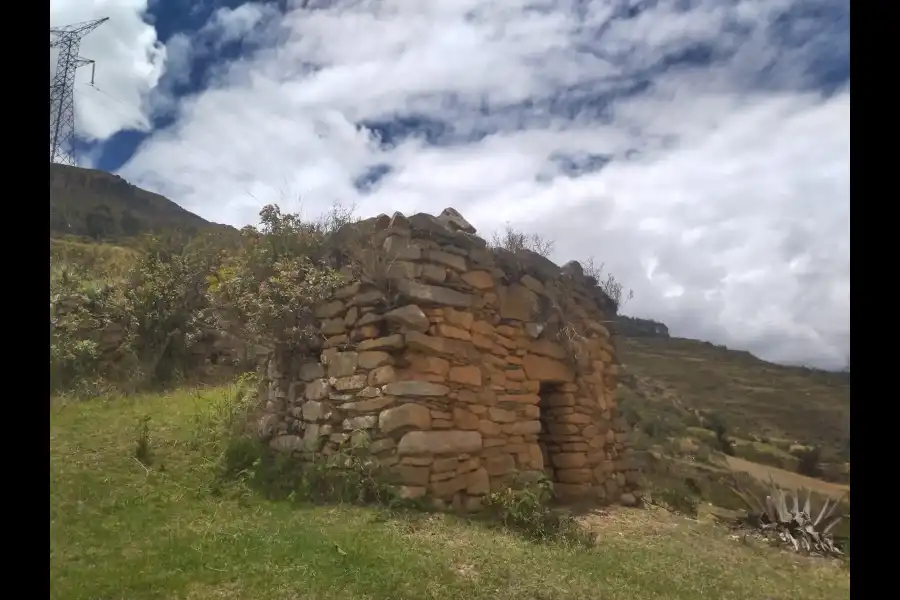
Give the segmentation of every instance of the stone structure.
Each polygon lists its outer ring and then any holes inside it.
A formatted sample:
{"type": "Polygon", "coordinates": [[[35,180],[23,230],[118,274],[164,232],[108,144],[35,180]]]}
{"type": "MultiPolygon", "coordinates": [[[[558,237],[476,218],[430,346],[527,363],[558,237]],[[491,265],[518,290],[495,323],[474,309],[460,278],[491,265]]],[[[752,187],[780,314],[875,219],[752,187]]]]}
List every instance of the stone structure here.
{"type": "Polygon", "coordinates": [[[474,509],[484,495],[508,484],[516,473],[546,472],[562,500],[591,499],[606,502],[633,503],[637,478],[626,444],[626,422],[617,415],[614,396],[618,371],[606,322],[615,312],[610,300],[574,261],[561,268],[534,253],[490,249],[458,212],[449,208],[436,218],[427,214],[382,216],[343,228],[333,237],[342,249],[334,260],[363,266],[356,283],[336,291],[332,300],[316,308],[323,344],[315,352],[297,356],[277,349],[269,355],[261,388],[265,410],[259,422],[260,432],[275,449],[299,454],[334,451],[354,435],[368,438],[370,451],[393,472],[405,496],[427,495],[440,505],[474,509]],[[371,249],[359,247],[362,239],[371,249]]]}

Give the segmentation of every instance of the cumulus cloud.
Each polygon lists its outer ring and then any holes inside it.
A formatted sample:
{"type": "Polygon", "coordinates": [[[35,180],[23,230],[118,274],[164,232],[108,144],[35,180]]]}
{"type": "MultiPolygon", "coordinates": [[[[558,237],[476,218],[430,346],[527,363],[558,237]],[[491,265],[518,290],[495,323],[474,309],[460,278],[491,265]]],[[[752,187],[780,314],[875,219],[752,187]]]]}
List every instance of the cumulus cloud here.
{"type": "MultiPolygon", "coordinates": [[[[80,47],[80,56],[96,61],[95,87],[91,87],[91,67],[82,67],[77,71],[75,87],[76,127],[79,137],[90,140],[103,140],[124,129],[146,130],[150,128],[149,114],[145,100],[163,73],[165,61],[165,49],[158,41],[155,28],[144,19],[149,0],[50,0],[50,27],[60,27],[106,17],[111,19],[83,38],[80,47]]],[[[50,50],[50,70],[51,80],[55,72],[58,55],[57,50],[50,50]]]]}
{"type": "Polygon", "coordinates": [[[176,122],[151,136],[120,172],[130,180],[165,194],[210,220],[240,225],[254,221],[261,202],[277,202],[315,215],[335,201],[356,204],[363,215],[457,208],[487,237],[506,222],[555,239],[557,261],[593,256],[636,293],[625,312],[664,320],[675,334],[746,348],[767,359],[840,368],[849,350],[849,77],[826,92],[817,60],[823,52],[842,57],[840,43],[822,39],[823,25],[778,29],[803,4],[798,0],[662,1],[638,8],[635,2],[433,0],[429,2],[339,0],[294,2],[281,14],[254,3],[213,17],[193,38],[176,42],[195,51],[239,38],[248,46],[239,59],[222,62],[202,92],[175,99],[176,122]]]}

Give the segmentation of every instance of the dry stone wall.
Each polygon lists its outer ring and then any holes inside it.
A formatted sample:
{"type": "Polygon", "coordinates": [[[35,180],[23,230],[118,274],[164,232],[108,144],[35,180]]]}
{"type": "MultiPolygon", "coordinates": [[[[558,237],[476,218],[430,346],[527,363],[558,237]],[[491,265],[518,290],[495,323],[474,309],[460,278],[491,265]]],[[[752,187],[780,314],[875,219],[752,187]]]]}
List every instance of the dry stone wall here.
{"type": "Polygon", "coordinates": [[[561,498],[634,503],[638,478],[627,448],[627,423],[617,415],[615,397],[618,369],[606,323],[615,311],[611,302],[573,262],[561,267],[533,253],[490,249],[458,212],[449,208],[436,218],[427,214],[382,216],[339,230],[335,237],[343,260],[363,267],[358,282],[336,291],[333,298],[316,309],[323,345],[314,355],[294,355],[278,349],[268,357],[262,387],[264,412],[259,424],[260,434],[276,449],[303,457],[318,453],[330,454],[355,436],[369,443],[370,452],[389,469],[406,497],[429,496],[439,505],[476,510],[484,495],[508,485],[516,474],[547,473],[561,498]]]}

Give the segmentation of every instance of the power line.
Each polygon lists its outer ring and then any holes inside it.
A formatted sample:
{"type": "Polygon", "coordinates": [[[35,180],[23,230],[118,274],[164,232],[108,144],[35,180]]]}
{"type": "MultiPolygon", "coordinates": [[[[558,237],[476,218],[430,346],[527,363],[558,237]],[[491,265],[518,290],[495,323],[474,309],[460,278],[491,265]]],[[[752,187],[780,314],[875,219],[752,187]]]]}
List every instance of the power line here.
{"type": "Polygon", "coordinates": [[[90,64],[92,68],[91,83],[94,79],[94,61],[78,56],[81,39],[109,19],[103,18],[91,21],[83,22],[57,28],[50,28],[50,49],[59,48],[59,53],[56,69],[49,93],[49,138],[50,162],[75,165],[74,149],[75,127],[74,87],[76,70],[80,67],[90,64]]]}

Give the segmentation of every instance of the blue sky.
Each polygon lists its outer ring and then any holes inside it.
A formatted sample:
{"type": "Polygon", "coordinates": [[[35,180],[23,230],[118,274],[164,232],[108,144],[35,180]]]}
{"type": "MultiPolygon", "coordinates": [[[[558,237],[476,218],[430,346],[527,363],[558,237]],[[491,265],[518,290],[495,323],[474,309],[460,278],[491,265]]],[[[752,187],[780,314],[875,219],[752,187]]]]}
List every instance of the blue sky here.
{"type": "Polygon", "coordinates": [[[260,205],[271,202],[315,215],[336,201],[354,205],[363,216],[383,212],[436,212],[453,205],[487,237],[506,223],[556,239],[556,261],[594,257],[635,291],[625,312],[664,320],[673,333],[745,348],[772,360],[840,367],[849,346],[849,2],[833,0],[500,0],[283,0],[276,2],[157,0],[51,0],[52,26],[106,16],[111,19],[83,40],[82,55],[97,60],[96,89],[82,72],[75,87],[81,164],[119,173],[134,183],[164,194],[207,219],[239,225],[254,221],[260,205]]]}

